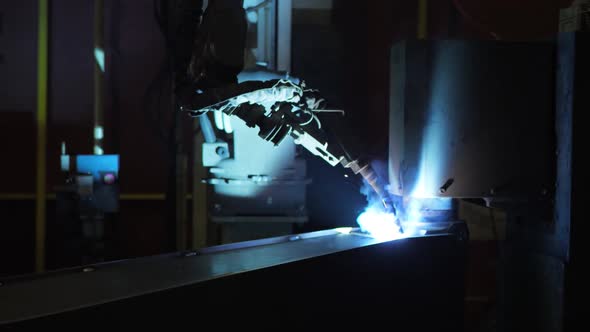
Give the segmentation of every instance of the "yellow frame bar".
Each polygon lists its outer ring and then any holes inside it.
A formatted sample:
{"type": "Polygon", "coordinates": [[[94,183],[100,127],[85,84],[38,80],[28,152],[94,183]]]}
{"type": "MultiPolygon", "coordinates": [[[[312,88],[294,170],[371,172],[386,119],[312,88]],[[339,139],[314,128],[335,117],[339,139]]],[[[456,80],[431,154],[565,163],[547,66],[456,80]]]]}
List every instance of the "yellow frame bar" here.
{"type": "Polygon", "coordinates": [[[417,38],[420,39],[426,39],[427,37],[428,23],[427,25],[428,13],[428,0],[419,0],[418,3],[418,19],[417,38]]]}
{"type": "Polygon", "coordinates": [[[46,158],[47,136],[47,92],[48,70],[48,0],[39,0],[38,15],[38,44],[37,83],[37,115],[36,113],[37,132],[36,163],[37,161],[36,178],[36,190],[35,233],[35,268],[36,272],[41,272],[45,270],[45,253],[46,231],[46,158]]]}
{"type": "MultiPolygon", "coordinates": [[[[159,201],[167,199],[164,193],[121,193],[118,198],[122,201],[159,201]]],[[[34,193],[4,193],[0,192],[0,201],[18,201],[37,200],[37,195],[34,193]]],[[[56,193],[46,193],[45,196],[46,200],[56,200],[56,193]]],[[[193,198],[193,194],[186,194],[185,198],[189,200],[193,198]]]]}

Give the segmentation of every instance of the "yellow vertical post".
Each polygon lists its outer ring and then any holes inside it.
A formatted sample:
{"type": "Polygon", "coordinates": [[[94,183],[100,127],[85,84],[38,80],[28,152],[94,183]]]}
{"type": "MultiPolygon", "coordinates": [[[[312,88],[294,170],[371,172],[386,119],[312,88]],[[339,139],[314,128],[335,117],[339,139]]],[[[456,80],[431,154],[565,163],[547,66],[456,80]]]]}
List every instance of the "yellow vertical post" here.
{"type": "Polygon", "coordinates": [[[104,5],[102,0],[94,0],[94,58],[95,62],[94,69],[94,121],[93,146],[94,154],[101,155],[104,153],[103,142],[104,136],[103,113],[103,101],[104,81],[105,63],[104,38],[104,5]]]}
{"type": "Polygon", "coordinates": [[[37,163],[36,178],[36,189],[35,234],[35,271],[42,272],[45,268],[46,204],[46,157],[47,135],[47,91],[48,69],[48,0],[39,0],[38,16],[38,44],[37,83],[37,110],[36,114],[37,134],[36,159],[37,163]]]}
{"type": "Polygon", "coordinates": [[[418,0],[418,19],[417,38],[420,39],[426,39],[427,37],[427,32],[428,26],[427,22],[428,16],[428,0],[418,0]]]}
{"type": "MultiPolygon", "coordinates": [[[[202,148],[204,141],[202,134],[193,137],[193,163],[192,167],[193,177],[192,206],[192,248],[197,249],[202,248],[207,246],[208,219],[207,204],[207,185],[201,182],[201,179],[205,178],[207,174],[206,168],[202,166],[202,148]]],[[[196,117],[194,120],[194,125],[195,133],[199,126],[199,122],[196,117]]]]}

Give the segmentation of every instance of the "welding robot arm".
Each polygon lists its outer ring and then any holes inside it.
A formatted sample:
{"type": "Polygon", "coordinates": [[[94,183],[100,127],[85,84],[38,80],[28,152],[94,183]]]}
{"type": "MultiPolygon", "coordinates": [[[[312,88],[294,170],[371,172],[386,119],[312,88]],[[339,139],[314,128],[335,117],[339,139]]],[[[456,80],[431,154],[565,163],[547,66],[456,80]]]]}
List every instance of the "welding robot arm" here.
{"type": "Polygon", "coordinates": [[[350,156],[338,141],[334,141],[326,132],[318,115],[324,112],[334,112],[325,108],[326,103],[317,90],[309,89],[304,82],[298,83],[288,78],[265,81],[248,81],[238,84],[230,84],[222,87],[209,89],[205,91],[199,90],[184,96],[181,109],[196,117],[204,116],[211,111],[219,111],[231,116],[236,116],[244,121],[250,127],[259,129],[258,136],[278,146],[287,135],[293,137],[295,143],[300,145],[314,155],[320,157],[332,166],[340,165],[363,177],[381,199],[385,210],[389,212],[394,212],[394,207],[390,200],[384,184],[368,162],[364,162],[350,156]]]}
{"type": "MultiPolygon", "coordinates": [[[[249,127],[258,127],[261,138],[278,146],[287,135],[293,137],[295,142],[333,166],[340,165],[363,177],[383,202],[383,208],[388,212],[395,212],[384,185],[369,163],[350,156],[341,144],[327,134],[318,115],[330,111],[326,109],[326,101],[319,94],[317,90],[308,88],[305,82],[287,78],[262,81],[237,82],[237,75],[243,68],[247,24],[242,0],[210,0],[195,34],[190,63],[186,64],[186,48],[182,48],[182,67],[188,67],[186,71],[177,70],[177,77],[185,78],[177,81],[176,94],[180,109],[195,117],[205,116],[209,111],[220,111],[230,116],[236,116],[243,120],[249,127]]],[[[201,1],[181,0],[184,8],[199,10],[201,1]]],[[[188,23],[194,23],[194,19],[189,15],[183,15],[188,23]]]]}

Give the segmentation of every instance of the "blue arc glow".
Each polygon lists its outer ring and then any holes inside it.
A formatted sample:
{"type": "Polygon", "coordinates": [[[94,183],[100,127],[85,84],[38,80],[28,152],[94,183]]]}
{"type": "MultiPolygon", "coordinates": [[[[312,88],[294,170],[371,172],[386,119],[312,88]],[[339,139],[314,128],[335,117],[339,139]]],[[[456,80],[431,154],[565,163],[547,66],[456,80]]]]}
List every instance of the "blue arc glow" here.
{"type": "MultiPolygon", "coordinates": [[[[450,135],[453,131],[455,122],[453,110],[454,105],[450,103],[450,97],[461,92],[453,84],[449,84],[452,73],[459,71],[461,69],[450,67],[454,62],[451,54],[442,53],[436,56],[433,62],[433,71],[429,89],[431,93],[428,103],[421,120],[420,125],[424,126],[419,139],[420,144],[415,167],[416,175],[403,191],[404,195],[404,213],[397,216],[384,212],[377,203],[370,200],[367,209],[356,219],[361,229],[370,233],[374,238],[390,240],[413,236],[421,236],[427,234],[419,223],[425,221],[425,213],[432,209],[439,210],[446,210],[451,208],[452,199],[448,198],[440,198],[439,189],[450,174],[448,174],[447,158],[454,152],[447,142],[450,135]],[[403,234],[396,223],[396,218],[402,219],[403,234]]],[[[361,192],[370,197],[362,188],[361,192]]]]}
{"type": "Polygon", "coordinates": [[[357,222],[362,230],[371,234],[371,236],[378,240],[394,240],[406,237],[401,231],[399,227],[396,223],[395,216],[394,214],[385,212],[380,206],[371,205],[366,208],[364,212],[357,217],[357,222]]]}
{"type": "Polygon", "coordinates": [[[421,144],[417,169],[417,175],[412,187],[404,193],[416,198],[428,198],[439,197],[439,189],[452,174],[449,174],[448,157],[454,154],[453,147],[449,142],[449,138],[455,130],[456,121],[453,109],[458,106],[453,103],[454,96],[463,93],[453,84],[456,75],[454,73],[463,71],[453,59],[453,53],[443,52],[434,56],[432,76],[430,82],[430,97],[423,118],[423,130],[420,138],[421,144]]]}

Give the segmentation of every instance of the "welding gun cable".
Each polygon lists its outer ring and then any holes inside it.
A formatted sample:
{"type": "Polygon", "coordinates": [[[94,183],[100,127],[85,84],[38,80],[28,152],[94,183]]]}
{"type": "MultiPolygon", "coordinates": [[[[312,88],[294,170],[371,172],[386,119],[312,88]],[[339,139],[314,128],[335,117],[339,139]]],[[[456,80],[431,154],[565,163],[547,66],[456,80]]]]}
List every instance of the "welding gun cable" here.
{"type": "Polygon", "coordinates": [[[323,128],[322,127],[321,123],[318,117],[313,113],[309,111],[305,110],[303,112],[311,116],[310,117],[309,120],[304,123],[300,124],[300,126],[305,126],[311,123],[315,120],[319,129],[323,128]]]}
{"type": "Polygon", "coordinates": [[[310,111],[303,110],[304,113],[309,115],[310,116],[309,119],[304,122],[298,125],[302,126],[306,126],[313,122],[314,118],[314,115],[310,113],[308,112],[310,111]]]}

